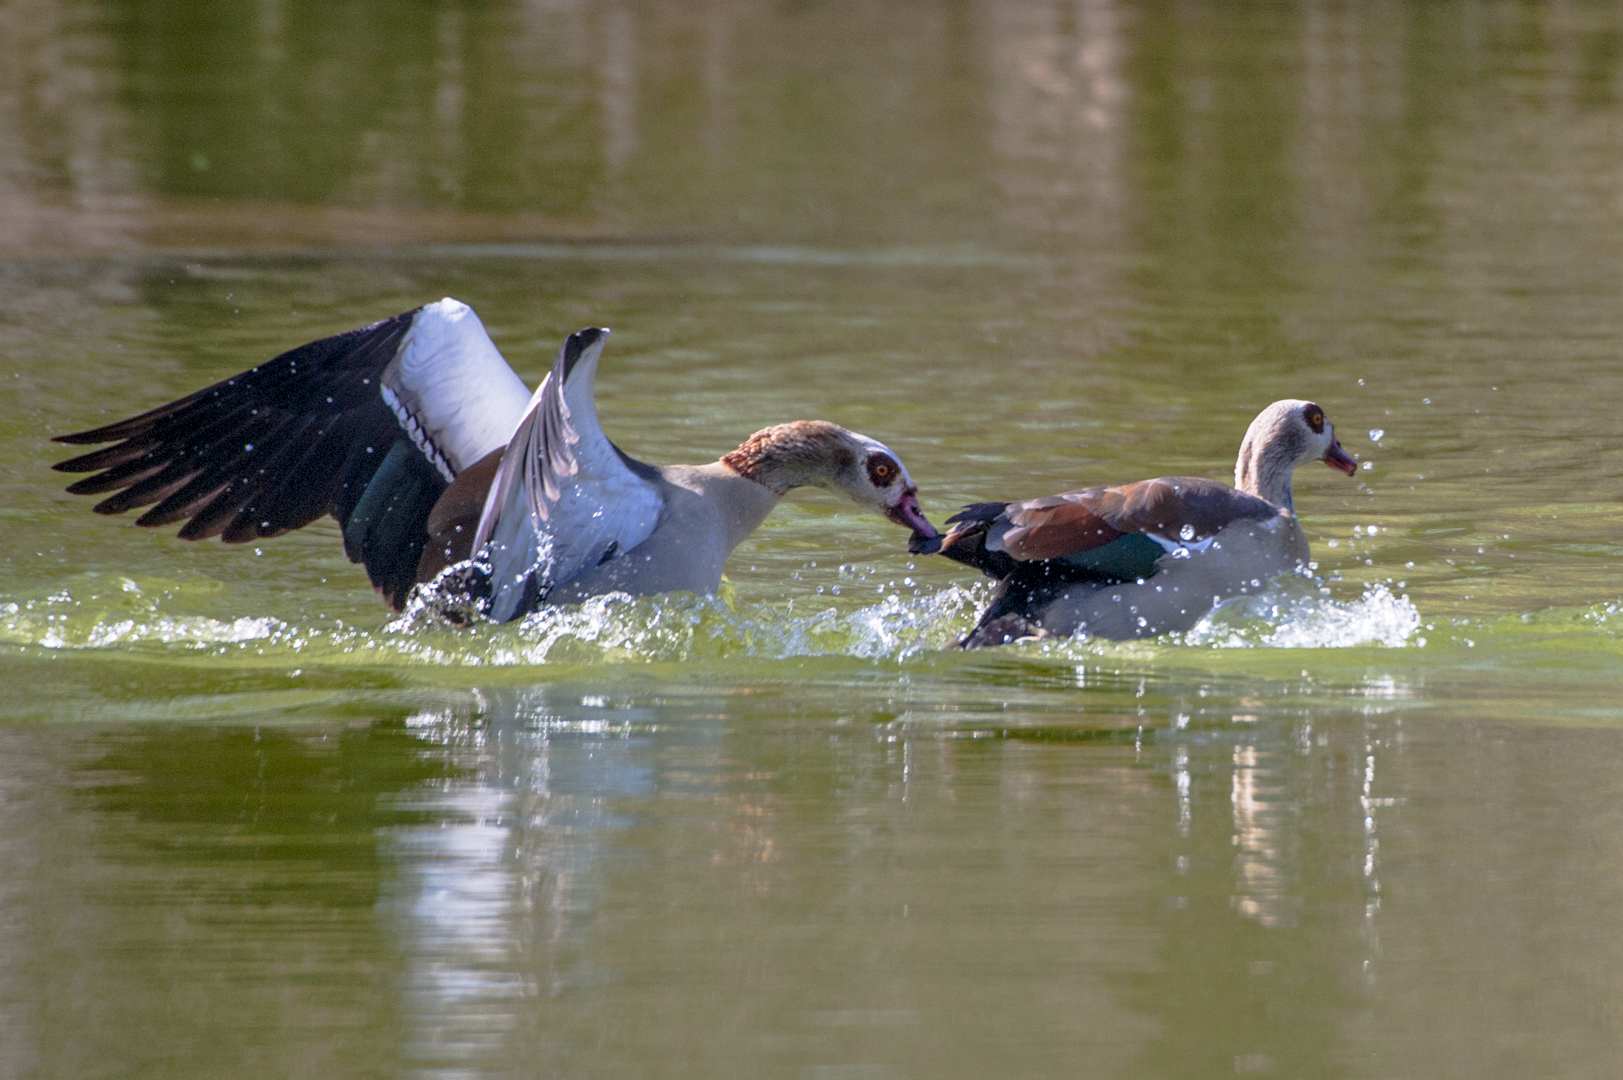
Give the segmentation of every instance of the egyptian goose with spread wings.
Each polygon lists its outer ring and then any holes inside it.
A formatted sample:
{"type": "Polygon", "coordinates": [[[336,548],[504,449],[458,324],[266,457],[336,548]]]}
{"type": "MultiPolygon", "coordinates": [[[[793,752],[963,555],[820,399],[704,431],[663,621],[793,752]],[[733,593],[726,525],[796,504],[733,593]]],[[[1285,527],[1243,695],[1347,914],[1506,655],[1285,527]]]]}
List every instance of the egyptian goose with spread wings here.
{"type": "Polygon", "coordinates": [[[909,548],[916,553],[937,553],[985,572],[999,582],[988,607],[961,646],[967,649],[1028,638],[1085,634],[1114,640],[1188,630],[1228,597],[1260,590],[1268,581],[1307,562],[1310,549],[1294,513],[1291,483],[1294,469],[1315,459],[1352,476],[1357,462],[1343,451],[1321,407],[1309,401],[1281,400],[1267,407],[1250,425],[1237,458],[1234,487],[1205,478],[1165,477],[1113,487],[1093,487],[1029,501],[976,503],[948,520],[951,529],[941,537],[914,536],[909,548]]]}
{"type": "Polygon", "coordinates": [[[248,371],[134,418],[56,439],[67,444],[117,444],[55,465],[59,471],[97,473],[68,487],[73,494],[112,494],[93,508],[106,515],[151,505],[136,523],[149,528],[183,522],[180,537],[238,543],[284,534],[329,513],[340,523],[348,558],[362,565],[390,607],[400,611],[413,587],[476,555],[488,568],[488,615],[498,622],[515,618],[544,603],[571,602],[606,593],[714,592],[727,557],[791,488],[807,484],[841,492],[925,537],[936,532],[919,510],[915,485],[899,458],[883,444],[828,422],[802,421],[766,428],[711,465],[651,466],[627,457],[602,431],[595,408],[595,375],[608,330],[591,328],[570,335],[533,396],[504,360],[470,307],[449,298],[374,324],[301,346],[248,371]]]}

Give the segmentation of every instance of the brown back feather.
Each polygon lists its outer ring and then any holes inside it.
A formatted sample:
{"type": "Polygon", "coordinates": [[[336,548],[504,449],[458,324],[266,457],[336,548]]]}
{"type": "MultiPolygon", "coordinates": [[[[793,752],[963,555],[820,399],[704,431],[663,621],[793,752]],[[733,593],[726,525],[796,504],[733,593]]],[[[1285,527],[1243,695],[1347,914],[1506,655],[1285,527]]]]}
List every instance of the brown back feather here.
{"type": "Polygon", "coordinates": [[[1015,558],[1027,561],[1052,559],[1102,546],[1122,536],[1125,531],[1116,528],[1091,505],[1075,497],[1084,493],[1069,493],[1064,495],[1012,504],[1004,516],[1008,524],[1001,532],[1000,542],[1003,549],[1015,558]]]}
{"type": "Polygon", "coordinates": [[[1008,504],[1000,520],[991,526],[991,535],[1008,554],[1023,561],[1053,559],[1098,548],[1128,534],[1154,534],[1173,541],[1201,541],[1239,519],[1264,520],[1277,515],[1279,508],[1220,482],[1204,478],[1166,477],[1119,486],[1088,488],[1046,498],[1008,504]],[[1193,531],[1184,536],[1186,525],[1193,531]]]}
{"type": "Polygon", "coordinates": [[[497,448],[460,473],[436,502],[425,524],[429,538],[418,564],[415,578],[419,582],[431,581],[446,567],[472,557],[472,544],[485,501],[505,448],[497,448]]]}

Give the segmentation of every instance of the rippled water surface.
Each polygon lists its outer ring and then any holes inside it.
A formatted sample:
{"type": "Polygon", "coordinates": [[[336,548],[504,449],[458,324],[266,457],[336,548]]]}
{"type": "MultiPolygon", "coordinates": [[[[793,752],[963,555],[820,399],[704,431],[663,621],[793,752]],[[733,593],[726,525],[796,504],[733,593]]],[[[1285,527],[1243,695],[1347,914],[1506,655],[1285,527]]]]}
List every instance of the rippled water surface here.
{"type": "Polygon", "coordinates": [[[911,1077],[1610,1077],[1623,1021],[1623,421],[1623,13],[1613,4],[967,2],[818,3],[169,4],[37,0],[0,6],[0,744],[0,1078],[292,1076],[911,1077]],[[884,440],[904,457],[935,521],[962,503],[1163,474],[1228,476],[1244,425],[1270,399],[1307,396],[1323,405],[1361,471],[1301,470],[1296,499],[1317,565],[1174,639],[953,651],[988,590],[962,567],[907,556],[901,530],[820,492],[793,494],[733,557],[722,596],[599,602],[469,630],[384,611],[328,521],[258,545],[188,544],[65,495],[51,437],[163,403],[297,344],[447,295],[472,303],[513,365],[533,383],[568,330],[613,326],[598,388],[605,428],[631,454],[651,461],[709,461],[766,423],[820,416],[884,440]]]}

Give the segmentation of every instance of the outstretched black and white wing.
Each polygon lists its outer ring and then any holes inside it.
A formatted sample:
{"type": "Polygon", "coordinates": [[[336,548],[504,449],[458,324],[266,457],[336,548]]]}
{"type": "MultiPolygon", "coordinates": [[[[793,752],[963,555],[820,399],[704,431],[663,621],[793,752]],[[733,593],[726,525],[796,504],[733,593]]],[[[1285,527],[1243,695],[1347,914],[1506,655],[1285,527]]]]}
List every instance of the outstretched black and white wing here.
{"type": "Polygon", "coordinates": [[[429,511],[458,472],[507,443],[529,400],[529,391],[499,354],[471,307],[449,298],[365,327],[303,345],[230,379],[133,418],[96,429],[57,437],[62,443],[117,444],[55,465],[60,471],[97,473],[68,487],[73,494],[111,494],[93,509],[106,515],[151,506],[136,522],[149,528],[185,521],[178,535],[193,540],[218,535],[227,544],[284,534],[331,512],[343,528],[347,555],[365,566],[374,585],[398,608],[414,583],[429,511]]]}
{"type": "Polygon", "coordinates": [[[503,622],[525,612],[555,587],[640,544],[653,532],[664,502],[653,482],[637,473],[602,431],[595,408],[595,376],[608,330],[591,328],[569,335],[550,372],[529,403],[503,455],[485,503],[473,545],[476,552],[489,543],[486,554],[491,566],[491,618],[503,622]]]}

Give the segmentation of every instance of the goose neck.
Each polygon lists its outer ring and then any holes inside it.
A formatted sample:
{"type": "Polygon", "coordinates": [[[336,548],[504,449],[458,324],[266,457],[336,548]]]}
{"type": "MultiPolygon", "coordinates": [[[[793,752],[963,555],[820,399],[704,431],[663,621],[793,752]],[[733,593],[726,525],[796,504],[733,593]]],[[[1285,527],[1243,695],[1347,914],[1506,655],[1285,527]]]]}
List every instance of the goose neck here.
{"type": "Polygon", "coordinates": [[[1235,488],[1294,513],[1292,486],[1293,461],[1286,460],[1283,455],[1267,452],[1273,448],[1264,443],[1257,445],[1249,437],[1242,446],[1235,470],[1235,488]]]}
{"type": "Polygon", "coordinates": [[[754,434],[735,450],[722,458],[722,462],[741,476],[754,481],[780,496],[795,487],[810,485],[830,487],[838,474],[854,465],[854,456],[842,442],[830,434],[831,425],[808,421],[800,421],[765,429],[754,434]]]}

